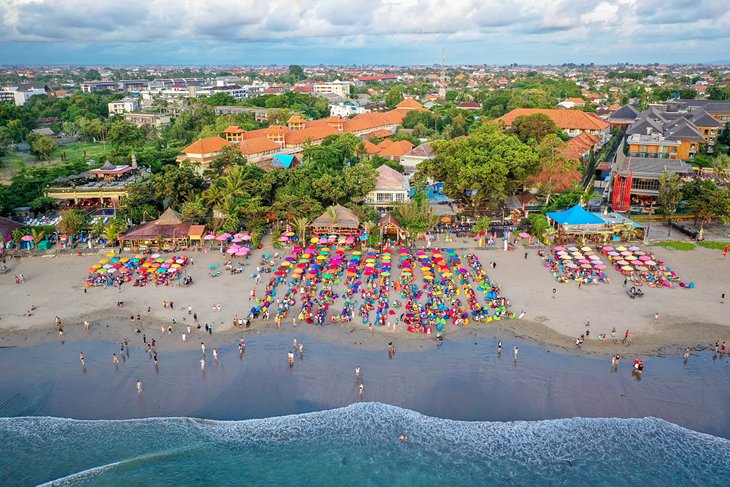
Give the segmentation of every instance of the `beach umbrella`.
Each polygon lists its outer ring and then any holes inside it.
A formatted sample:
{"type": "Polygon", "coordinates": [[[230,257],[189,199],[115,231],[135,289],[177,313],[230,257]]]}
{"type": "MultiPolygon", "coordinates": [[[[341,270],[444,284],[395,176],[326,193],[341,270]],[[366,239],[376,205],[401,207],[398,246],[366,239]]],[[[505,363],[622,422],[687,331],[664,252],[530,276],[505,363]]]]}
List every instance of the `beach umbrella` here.
{"type": "Polygon", "coordinates": [[[288,237],[284,236],[282,236],[278,238],[278,241],[281,242],[286,242],[288,241],[288,237]]]}
{"type": "Polygon", "coordinates": [[[247,241],[251,239],[252,238],[251,235],[247,234],[240,237],[243,241],[247,241]]]}
{"type": "Polygon", "coordinates": [[[638,256],[642,256],[646,255],[646,253],[642,251],[635,251],[634,254],[638,256]]]}
{"type": "Polygon", "coordinates": [[[96,271],[97,273],[102,274],[108,271],[106,270],[108,269],[102,268],[101,268],[96,271]]]}
{"type": "Polygon", "coordinates": [[[586,263],[587,264],[582,264],[581,267],[583,268],[590,269],[591,267],[591,265],[586,263]]]}
{"type": "Polygon", "coordinates": [[[588,252],[592,250],[590,247],[585,246],[581,248],[582,251],[587,252],[588,252]]]}
{"type": "Polygon", "coordinates": [[[527,232],[523,232],[519,234],[519,237],[524,238],[530,238],[530,234],[526,233],[527,232]]]}
{"type": "Polygon", "coordinates": [[[568,246],[567,250],[573,252],[578,251],[578,248],[573,246],[569,247],[568,246]]]}
{"type": "Polygon", "coordinates": [[[579,262],[581,264],[589,264],[589,261],[585,259],[580,259],[579,262]]]}
{"type": "Polygon", "coordinates": [[[594,269],[598,269],[601,270],[606,269],[606,265],[600,264],[593,266],[596,268],[594,269]]]}
{"type": "Polygon", "coordinates": [[[117,269],[112,267],[112,268],[107,269],[108,274],[109,273],[112,273],[117,272],[117,269]]]}
{"type": "Polygon", "coordinates": [[[240,237],[237,236],[232,239],[233,244],[234,243],[238,243],[244,240],[240,237]]]}
{"type": "Polygon", "coordinates": [[[651,266],[655,266],[658,264],[655,261],[651,260],[646,260],[648,261],[644,261],[644,265],[651,266]]]}
{"type": "Polygon", "coordinates": [[[566,249],[562,246],[558,246],[553,249],[556,251],[563,251],[566,249]]]}
{"type": "Polygon", "coordinates": [[[233,254],[237,252],[240,249],[236,247],[232,247],[225,251],[229,254],[233,254]]]}
{"type": "Polygon", "coordinates": [[[625,248],[627,247],[619,246],[615,248],[615,250],[620,252],[628,250],[625,248]]]}
{"type": "Polygon", "coordinates": [[[350,244],[354,243],[355,240],[354,237],[350,236],[349,235],[346,239],[346,244],[350,244]]]}
{"type": "Polygon", "coordinates": [[[238,252],[245,254],[249,253],[252,250],[248,247],[240,247],[238,250],[238,252]]]}
{"type": "Polygon", "coordinates": [[[609,251],[613,251],[614,249],[613,247],[609,246],[604,246],[603,249],[604,250],[608,252],[609,251]]]}
{"type": "Polygon", "coordinates": [[[640,250],[640,248],[635,246],[631,246],[633,247],[629,247],[628,250],[632,251],[636,251],[640,250]]]}
{"type": "Polygon", "coordinates": [[[211,234],[208,234],[203,237],[204,240],[211,240],[215,239],[215,235],[211,234]]]}
{"type": "Polygon", "coordinates": [[[151,259],[156,259],[160,257],[160,254],[156,253],[150,256],[151,259]]]}
{"type": "Polygon", "coordinates": [[[217,269],[218,267],[218,265],[216,264],[210,264],[209,267],[209,269],[217,269]]]}
{"type": "Polygon", "coordinates": [[[628,265],[626,265],[620,268],[623,269],[621,270],[630,271],[634,269],[630,266],[628,265]]]}
{"type": "Polygon", "coordinates": [[[91,267],[94,269],[98,269],[102,267],[102,265],[100,264],[96,264],[91,267]]]}
{"type": "Polygon", "coordinates": [[[242,249],[238,249],[238,250],[235,254],[236,256],[241,257],[246,256],[248,252],[244,250],[246,248],[240,248],[242,249]]]}
{"type": "Polygon", "coordinates": [[[635,266],[639,266],[642,265],[642,262],[638,260],[632,260],[630,263],[635,266]]]}
{"type": "Polygon", "coordinates": [[[319,239],[316,237],[312,237],[310,240],[311,243],[315,243],[319,242],[319,239]]]}
{"type": "Polygon", "coordinates": [[[224,236],[226,235],[225,233],[220,235],[215,238],[216,241],[223,241],[227,240],[228,237],[224,236]]]}
{"type": "MultiPolygon", "coordinates": [[[[29,242],[34,240],[34,237],[31,235],[24,235],[21,239],[21,241],[25,242],[29,242]]],[[[114,255],[112,252],[111,255],[114,255]]]]}
{"type": "Polygon", "coordinates": [[[644,266],[637,266],[636,269],[643,272],[646,271],[648,271],[648,268],[644,266]]]}
{"type": "Polygon", "coordinates": [[[647,261],[651,260],[650,256],[642,255],[640,257],[639,255],[639,260],[642,261],[647,261]]]}

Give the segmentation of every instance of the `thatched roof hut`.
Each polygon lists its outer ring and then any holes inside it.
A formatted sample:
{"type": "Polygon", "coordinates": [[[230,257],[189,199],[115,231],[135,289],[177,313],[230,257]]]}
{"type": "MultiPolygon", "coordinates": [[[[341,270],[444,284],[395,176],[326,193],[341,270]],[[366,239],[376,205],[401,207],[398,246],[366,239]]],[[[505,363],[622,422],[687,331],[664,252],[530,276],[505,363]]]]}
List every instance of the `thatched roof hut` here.
{"type": "Polygon", "coordinates": [[[359,234],[360,221],[353,211],[340,205],[330,207],[310,224],[310,227],[315,234],[354,235],[359,234]]]}

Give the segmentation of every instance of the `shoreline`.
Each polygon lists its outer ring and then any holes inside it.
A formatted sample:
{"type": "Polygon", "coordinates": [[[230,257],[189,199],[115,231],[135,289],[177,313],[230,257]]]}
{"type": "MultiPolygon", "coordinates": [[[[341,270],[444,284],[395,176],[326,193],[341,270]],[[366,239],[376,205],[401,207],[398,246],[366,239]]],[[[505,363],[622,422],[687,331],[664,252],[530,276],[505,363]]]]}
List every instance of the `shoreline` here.
{"type": "MultiPolygon", "coordinates": [[[[170,350],[179,351],[196,348],[200,340],[212,346],[227,345],[252,336],[272,336],[284,334],[296,334],[317,339],[334,346],[356,348],[373,351],[385,349],[392,340],[400,350],[411,352],[427,350],[437,346],[436,338],[427,338],[421,333],[411,333],[401,330],[395,332],[374,327],[372,334],[364,325],[352,323],[318,325],[282,323],[281,328],[277,329],[274,320],[255,320],[249,328],[228,327],[209,334],[192,326],[192,334],[184,344],[179,337],[187,323],[178,323],[171,334],[152,324],[132,324],[128,316],[122,316],[117,312],[95,320],[89,332],[85,332],[82,316],[76,316],[63,325],[65,343],[82,343],[88,340],[97,340],[118,343],[125,338],[131,340],[137,335],[136,328],[150,340],[154,338],[170,350]]],[[[544,324],[525,319],[513,319],[455,328],[451,325],[444,330],[444,341],[466,342],[472,339],[492,338],[505,340],[516,338],[540,347],[578,356],[608,358],[619,352],[623,356],[656,356],[680,355],[687,345],[693,351],[711,350],[714,345],[709,339],[724,331],[723,325],[692,323],[688,324],[662,323],[663,331],[686,332],[682,327],[690,325],[692,332],[683,343],[662,340],[654,336],[632,336],[628,344],[623,344],[621,340],[616,343],[609,337],[602,341],[591,337],[587,338],[579,348],[574,345],[574,339],[560,333],[544,324]]],[[[24,329],[20,328],[4,329],[0,332],[0,348],[21,348],[61,341],[54,327],[24,329]]],[[[153,315],[152,319],[160,323],[164,320],[153,315]]]]}

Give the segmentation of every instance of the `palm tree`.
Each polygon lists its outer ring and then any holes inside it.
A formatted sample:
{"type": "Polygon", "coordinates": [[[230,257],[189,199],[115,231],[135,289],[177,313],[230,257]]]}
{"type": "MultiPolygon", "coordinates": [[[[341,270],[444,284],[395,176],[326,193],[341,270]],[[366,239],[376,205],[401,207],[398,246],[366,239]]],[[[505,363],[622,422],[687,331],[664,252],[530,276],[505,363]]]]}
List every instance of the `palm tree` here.
{"type": "Polygon", "coordinates": [[[33,236],[34,242],[36,246],[45,236],[45,232],[41,230],[35,229],[37,228],[32,228],[31,231],[31,235],[33,236]]]}
{"type": "Polygon", "coordinates": [[[305,242],[306,229],[310,222],[307,218],[303,217],[298,217],[292,220],[292,225],[297,234],[299,238],[301,243],[305,242]]]}
{"type": "Polygon", "coordinates": [[[326,212],[327,216],[331,219],[333,223],[337,221],[337,211],[335,206],[329,206],[326,210],[326,212]]]}
{"type": "Polygon", "coordinates": [[[207,205],[212,208],[218,208],[223,202],[226,196],[226,192],[221,187],[214,184],[205,190],[202,194],[202,199],[205,203],[207,205]]]}
{"type": "Polygon", "coordinates": [[[376,225],[373,221],[369,220],[362,222],[362,226],[369,238],[369,242],[372,242],[372,236],[371,232],[372,230],[376,225]]]}

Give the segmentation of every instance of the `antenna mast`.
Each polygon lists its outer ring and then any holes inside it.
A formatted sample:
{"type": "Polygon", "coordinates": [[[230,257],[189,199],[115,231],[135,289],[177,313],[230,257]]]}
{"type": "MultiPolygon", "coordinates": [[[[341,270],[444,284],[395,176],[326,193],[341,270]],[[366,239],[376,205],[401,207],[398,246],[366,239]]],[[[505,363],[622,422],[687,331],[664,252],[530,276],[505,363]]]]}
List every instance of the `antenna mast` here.
{"type": "Polygon", "coordinates": [[[439,85],[440,83],[439,92],[439,98],[445,99],[446,95],[446,87],[445,64],[445,49],[442,47],[441,67],[440,74],[440,78],[439,85]]]}

